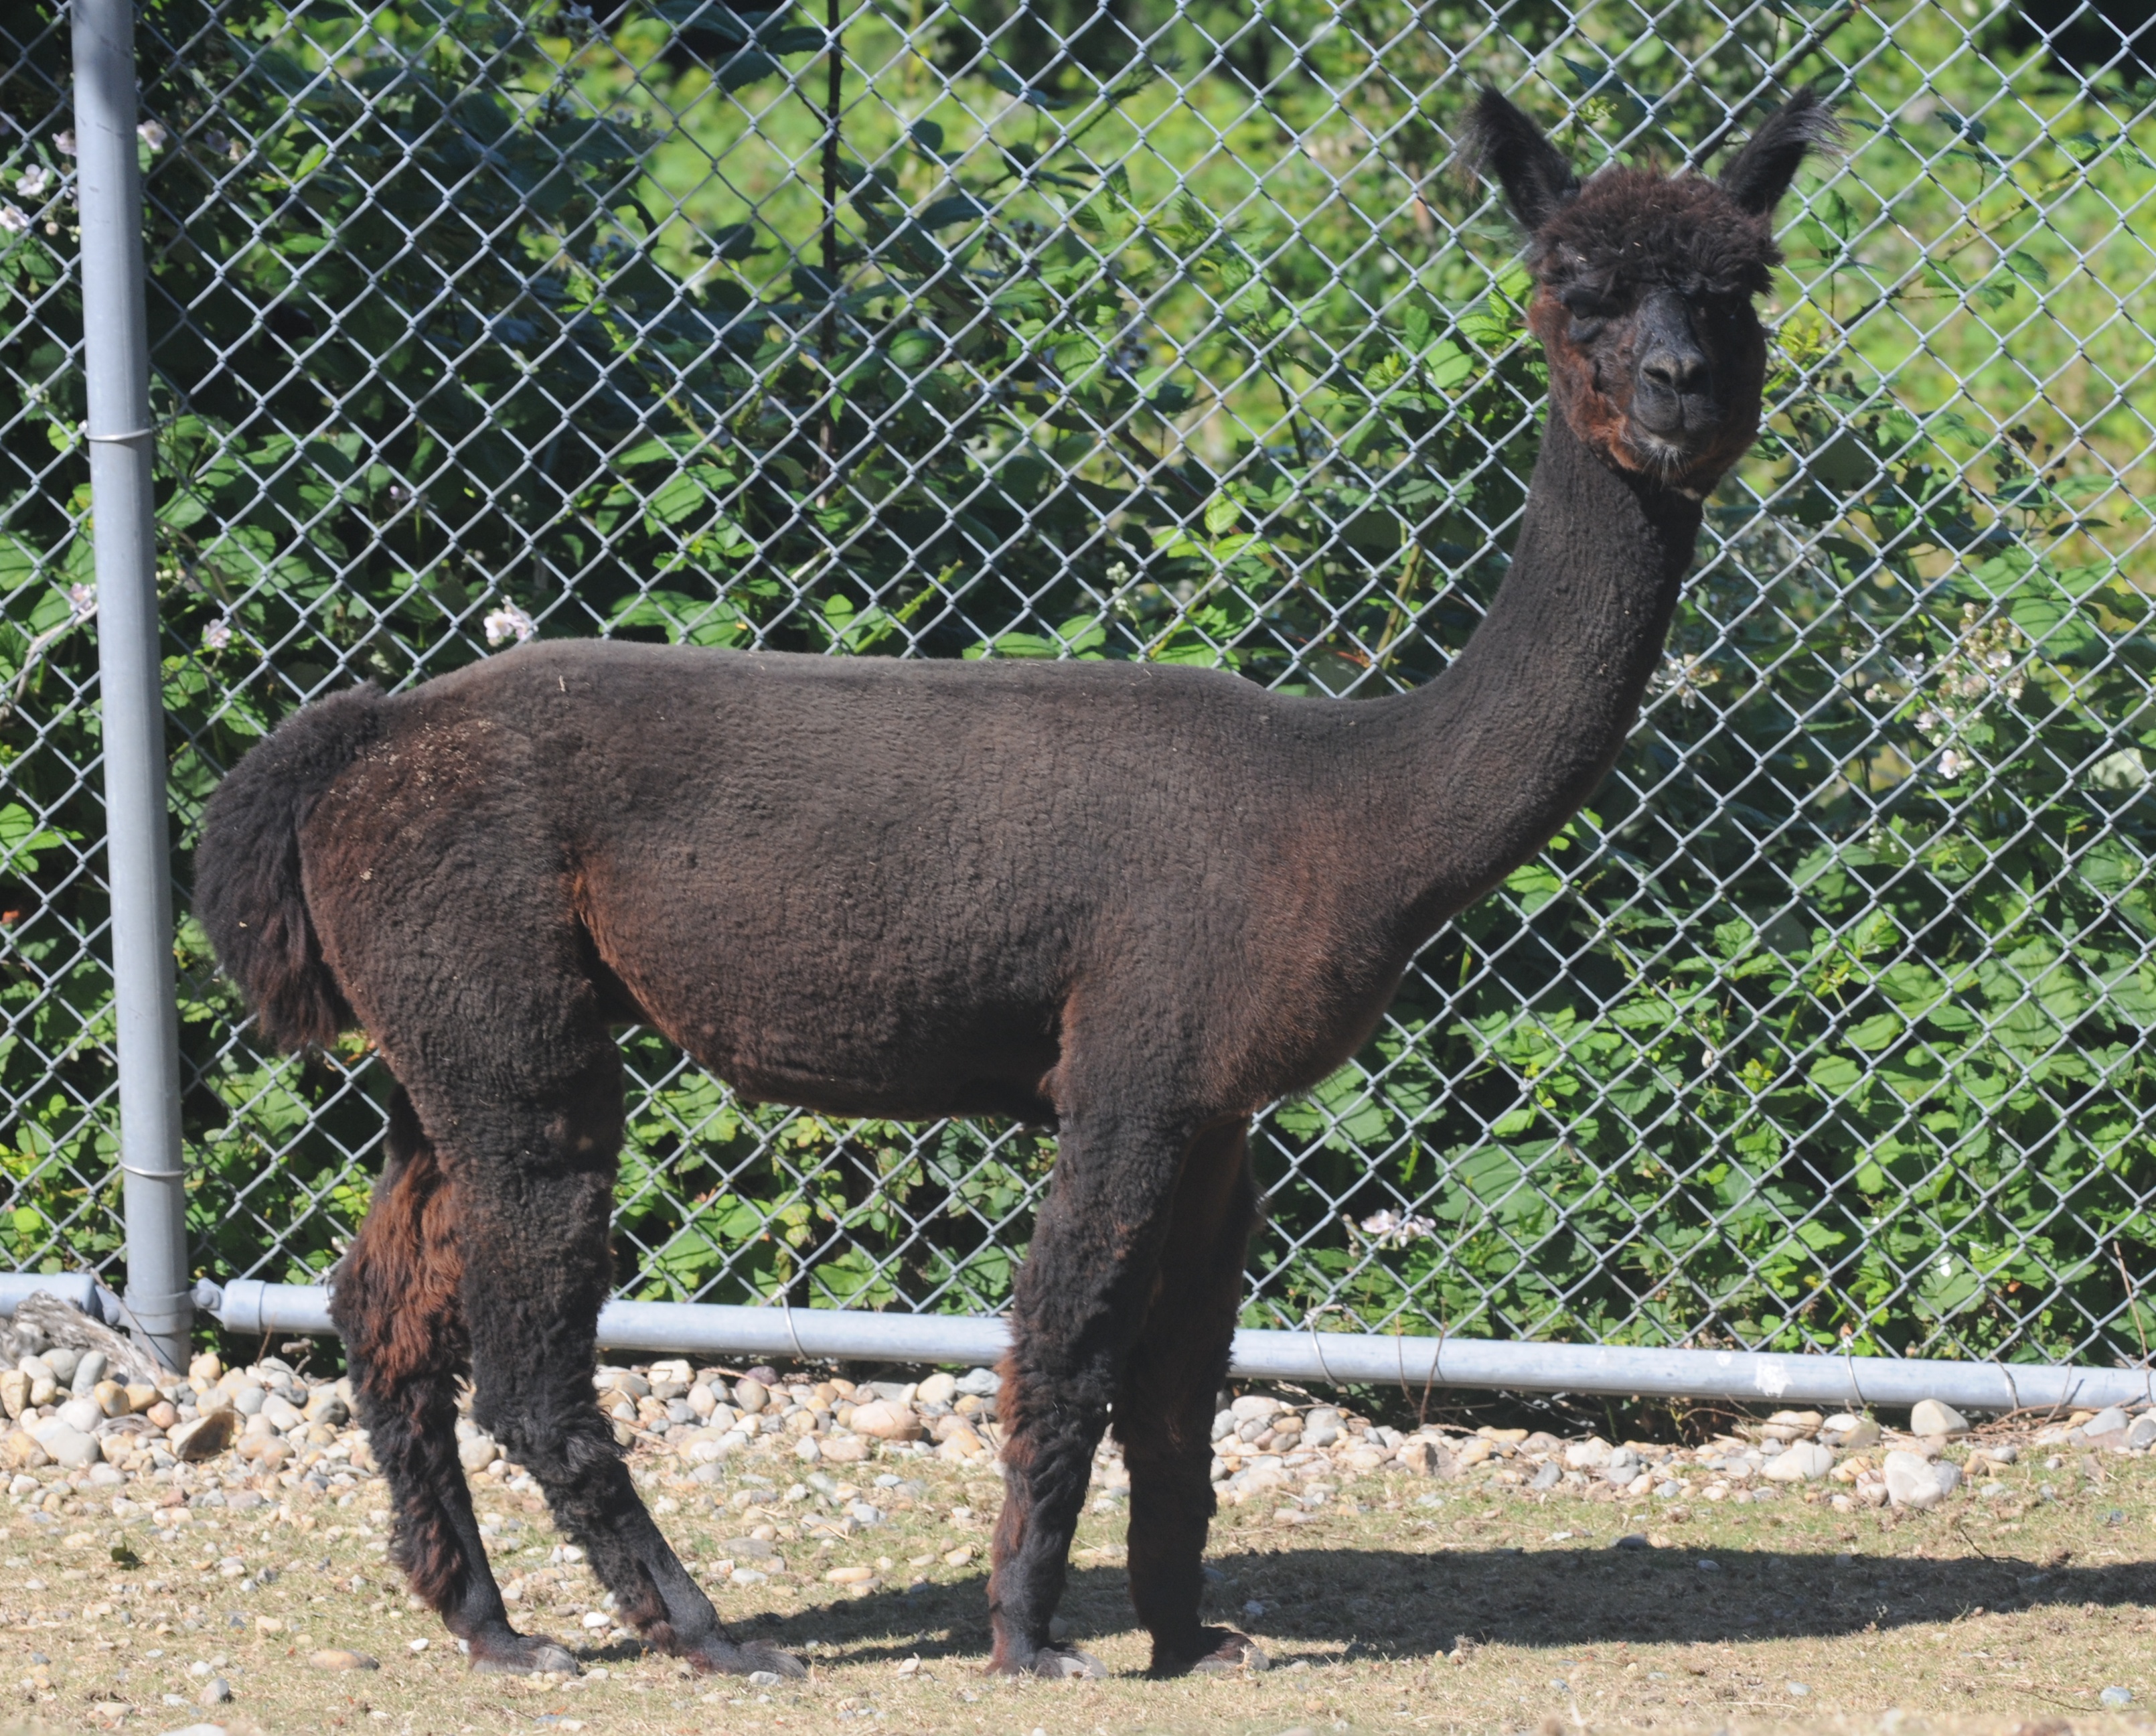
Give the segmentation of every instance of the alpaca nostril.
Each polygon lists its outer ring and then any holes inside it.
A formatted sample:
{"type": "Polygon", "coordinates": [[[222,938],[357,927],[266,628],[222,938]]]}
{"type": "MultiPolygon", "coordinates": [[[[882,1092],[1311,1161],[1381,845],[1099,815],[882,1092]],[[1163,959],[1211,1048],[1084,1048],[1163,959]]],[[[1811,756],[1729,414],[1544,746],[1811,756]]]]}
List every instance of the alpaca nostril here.
{"type": "Polygon", "coordinates": [[[1704,391],[1709,381],[1709,369],[1704,354],[1664,349],[1652,352],[1641,362],[1640,372],[1646,379],[1666,391],[1681,395],[1691,395],[1704,391]]]}

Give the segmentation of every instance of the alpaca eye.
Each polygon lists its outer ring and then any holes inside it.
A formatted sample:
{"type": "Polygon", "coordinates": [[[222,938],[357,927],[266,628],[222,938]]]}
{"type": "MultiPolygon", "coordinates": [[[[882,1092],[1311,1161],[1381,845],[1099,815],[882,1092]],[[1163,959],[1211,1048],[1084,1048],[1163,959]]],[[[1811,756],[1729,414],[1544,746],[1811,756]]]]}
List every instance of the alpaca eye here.
{"type": "Polygon", "coordinates": [[[1592,343],[1602,335],[1607,325],[1606,320],[1598,317],[1588,318],[1576,318],[1570,322],[1568,333],[1568,341],[1578,347],[1592,343]]]}

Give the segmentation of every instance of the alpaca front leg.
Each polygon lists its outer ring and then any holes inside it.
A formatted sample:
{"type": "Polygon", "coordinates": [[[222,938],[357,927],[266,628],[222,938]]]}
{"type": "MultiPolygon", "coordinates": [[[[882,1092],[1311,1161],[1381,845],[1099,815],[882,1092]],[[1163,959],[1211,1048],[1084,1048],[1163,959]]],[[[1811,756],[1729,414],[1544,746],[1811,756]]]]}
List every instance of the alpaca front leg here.
{"type": "Polygon", "coordinates": [[[1106,1401],[1090,1402],[1072,1392],[1074,1370],[1039,1353],[1014,1316],[1013,1349],[1004,1360],[999,1415],[1013,1420],[1001,1458],[1005,1492],[993,1540],[989,1594],[993,1645],[988,1668],[993,1673],[1103,1677],[1106,1667],[1081,1649],[1053,1643],[1050,1629],[1065,1585],[1069,1550],[1089,1479],[1091,1459],[1105,1427],[1106,1401]]]}
{"type": "Polygon", "coordinates": [[[1186,1158],[1146,1323],[1130,1355],[1115,1404],[1113,1425],[1131,1476],[1128,1564],[1132,1601],[1152,1639],[1152,1674],[1161,1676],[1264,1669],[1268,1660],[1255,1642],[1236,1631],[1202,1626],[1203,1555],[1215,1500],[1208,1474],[1214,1403],[1227,1374],[1250,1233],[1257,1218],[1256,1195],[1248,1164],[1246,1127],[1240,1124],[1201,1135],[1186,1158]]]}
{"type": "Polygon", "coordinates": [[[993,1640],[990,1671],[1010,1674],[1101,1676],[1106,1669],[1084,1651],[1053,1643],[1049,1629],[1065,1584],[1068,1554],[1121,1369],[1145,1312],[1183,1138],[1104,1127],[1065,1116],[1054,1176],[1013,1295],[1012,1346],[1004,1362],[999,1414],[1008,1433],[1002,1456],[1006,1493],[993,1538],[989,1592],[993,1640]]]}

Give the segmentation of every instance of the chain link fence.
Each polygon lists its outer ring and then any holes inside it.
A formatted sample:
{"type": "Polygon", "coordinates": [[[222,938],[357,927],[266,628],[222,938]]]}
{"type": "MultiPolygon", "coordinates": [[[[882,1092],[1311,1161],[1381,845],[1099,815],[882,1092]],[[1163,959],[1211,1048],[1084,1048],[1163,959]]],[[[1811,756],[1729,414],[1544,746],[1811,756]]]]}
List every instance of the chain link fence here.
{"type": "MultiPolygon", "coordinates": [[[[1500,8],[1391,0],[1003,0],[555,5],[549,0],[145,0],[139,31],[176,877],[218,775],[292,707],[362,677],[408,685],[539,634],[895,656],[1143,658],[1219,665],[1287,691],[1369,696],[1425,681],[1465,639],[1502,577],[1535,450],[1543,382],[1502,213],[1449,168],[1455,123],[1479,80],[1511,89],[1582,164],[1703,157],[1807,80],[1838,102],[1851,141],[1786,206],[1767,433],[1716,496],[1661,679],[1618,771],[1547,853],[1431,942],[1357,1064],[1264,1117],[1255,1147],[1271,1206],[1250,1261],[1249,1325],[2046,1360],[2141,1356],[2135,1295],[2156,1261],[2156,907],[2148,593],[2156,578],[2156,165],[2143,151],[2153,49],[2090,6],[1522,0],[1500,8]]],[[[121,1239],[65,16],[24,0],[0,38],[0,1266],[115,1271],[121,1239]]],[[[747,1104],[638,1030],[617,1224],[620,1284],[640,1297],[993,1313],[1004,1300],[1054,1146],[1009,1124],[850,1122],[747,1104]]],[[[387,1078],[360,1038],[301,1062],[265,1052],[188,922],[179,937],[190,1225],[203,1273],[312,1281],[356,1224],[380,1157],[387,1078]]]]}

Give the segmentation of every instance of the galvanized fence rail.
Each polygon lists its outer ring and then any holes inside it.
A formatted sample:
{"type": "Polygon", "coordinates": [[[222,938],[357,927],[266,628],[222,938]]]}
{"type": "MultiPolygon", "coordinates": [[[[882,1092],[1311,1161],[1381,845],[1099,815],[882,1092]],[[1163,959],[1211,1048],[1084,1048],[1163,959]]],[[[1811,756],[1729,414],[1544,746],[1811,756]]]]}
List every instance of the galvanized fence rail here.
{"type": "MultiPolygon", "coordinates": [[[[1373,696],[1425,680],[1464,639],[1501,577],[1537,439],[1542,384],[1501,214],[1450,167],[1458,116],[1481,80],[1511,89],[1581,162],[1706,159],[1799,81],[1833,95],[1851,139],[1786,208],[1768,433],[1717,497],[1662,677],[1620,769],[1548,853],[1433,942],[1358,1063],[1260,1127],[1270,1214],[1251,1261],[1249,1328],[2124,1366],[2145,1356],[2135,1297],[2156,1260],[2156,841],[2148,810],[2156,448],[2156,164],[2143,150],[2153,55],[2093,7],[1528,0],[1496,9],[1391,0],[913,5],[144,0],[137,25],[159,593],[175,882],[215,778],[292,706],[362,677],[406,685],[542,633],[881,655],[1139,657],[1219,664],[1285,690],[1373,696]]],[[[30,0],[0,29],[0,1267],[123,1273],[112,915],[95,659],[109,614],[89,539],[90,444],[85,402],[85,124],[62,9],[30,0]]],[[[983,1316],[1001,1306],[1053,1144],[1009,1125],[851,1123],[742,1104],[649,1032],[635,1032],[617,1242],[628,1297],[983,1316]]],[[[178,924],[182,1135],[194,1272],[305,1285],[336,1258],[379,1160],[386,1079],[359,1040],[303,1063],[265,1054],[183,912],[178,924]]]]}

